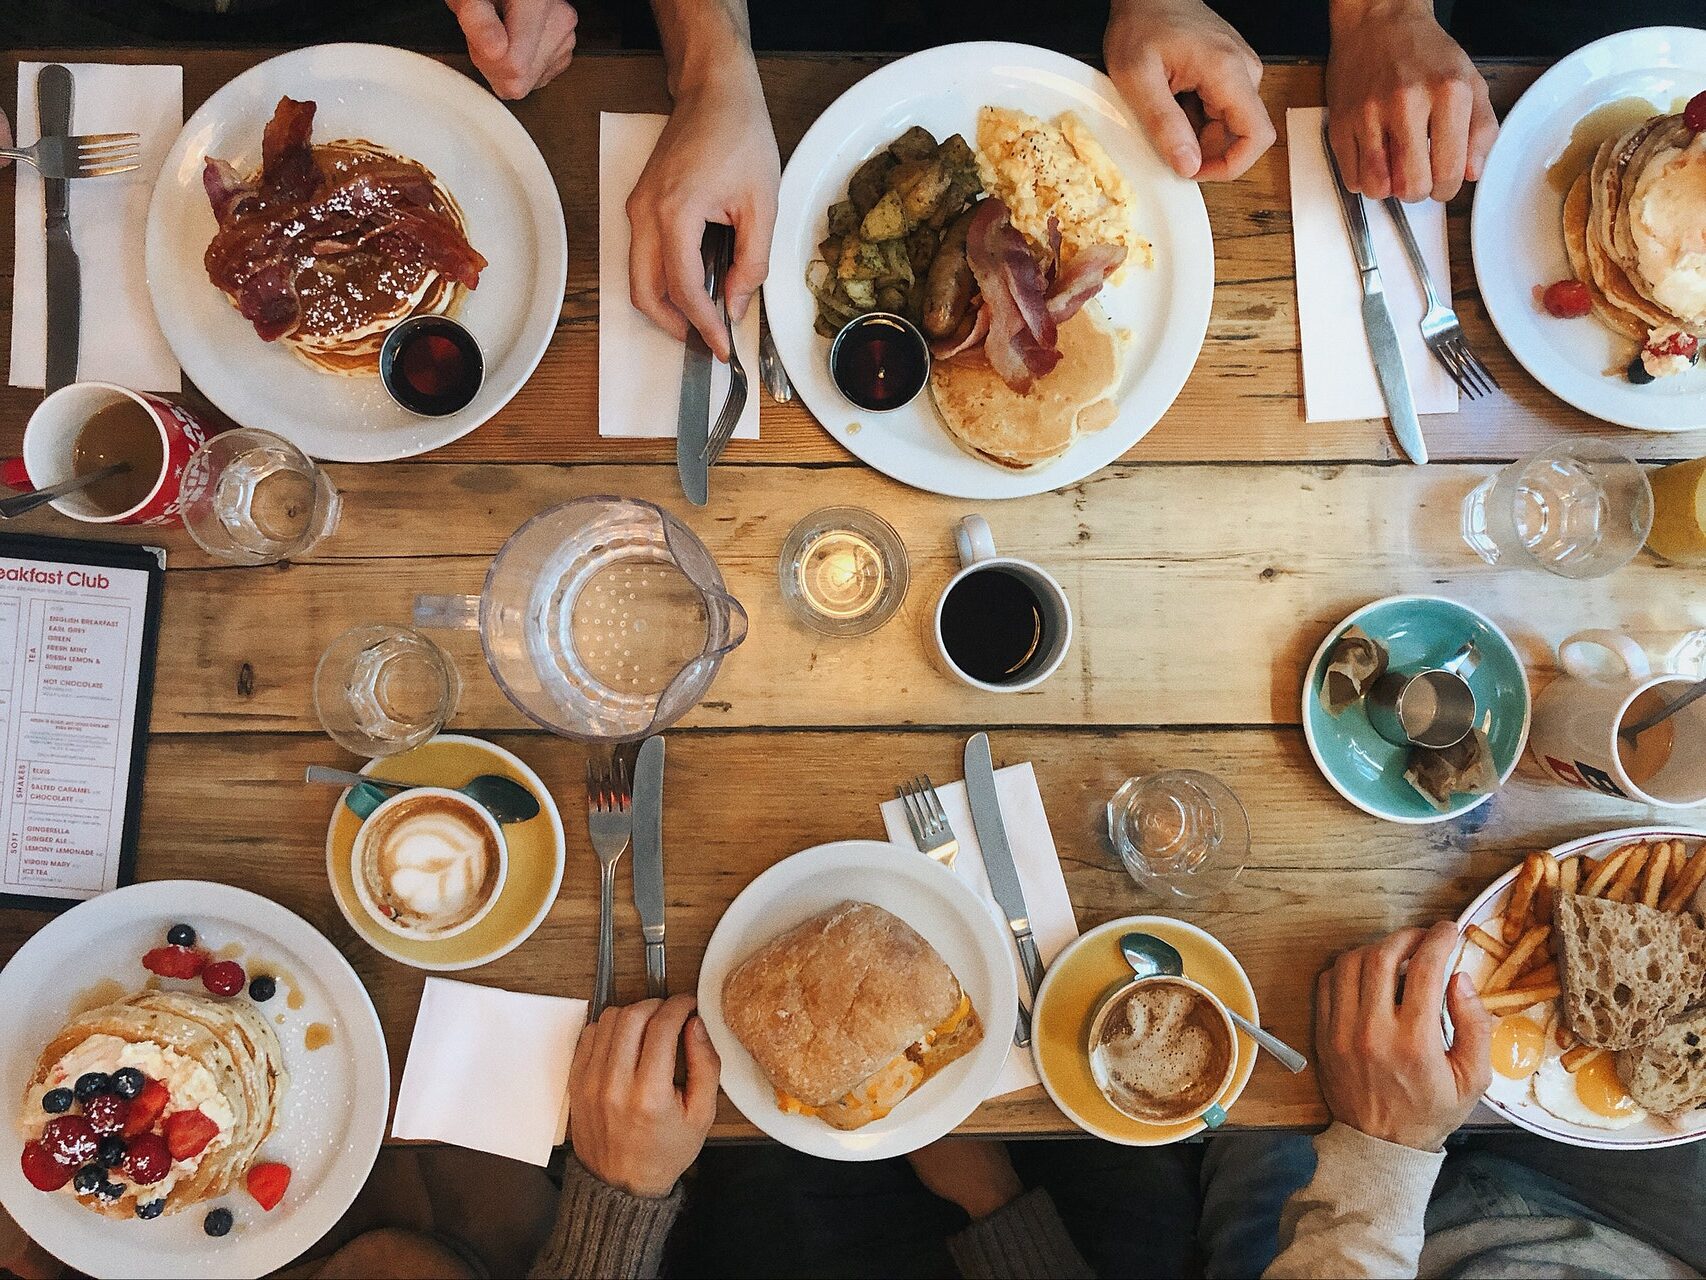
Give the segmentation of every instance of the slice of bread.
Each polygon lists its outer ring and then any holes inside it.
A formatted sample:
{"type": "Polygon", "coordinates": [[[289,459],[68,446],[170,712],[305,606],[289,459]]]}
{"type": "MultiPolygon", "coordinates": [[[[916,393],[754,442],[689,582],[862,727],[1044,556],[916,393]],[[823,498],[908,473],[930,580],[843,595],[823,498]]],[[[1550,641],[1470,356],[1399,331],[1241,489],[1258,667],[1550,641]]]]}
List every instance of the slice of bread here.
{"type": "Polygon", "coordinates": [[[1615,1050],[1637,1047],[1658,1036],[1671,1021],[1701,998],[1706,982],[1706,931],[1690,913],[1666,913],[1638,904],[1615,903],[1579,895],[1559,895],[1554,920],[1562,954],[1564,1006],[1572,1032],[1585,1044],[1615,1050]]]}
{"type": "Polygon", "coordinates": [[[1663,1030],[1645,1046],[1616,1053],[1615,1068],[1635,1101],[1650,1112],[1676,1118],[1706,1103],[1706,1007],[1696,1009],[1663,1030]]]}

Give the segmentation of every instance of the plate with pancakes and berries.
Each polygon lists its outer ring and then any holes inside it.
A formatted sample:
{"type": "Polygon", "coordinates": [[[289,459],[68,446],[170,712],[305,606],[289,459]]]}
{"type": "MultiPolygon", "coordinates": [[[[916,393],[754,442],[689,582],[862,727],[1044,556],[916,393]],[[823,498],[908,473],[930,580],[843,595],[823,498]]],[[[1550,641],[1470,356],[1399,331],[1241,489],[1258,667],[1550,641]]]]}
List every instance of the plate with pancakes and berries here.
{"type": "Polygon", "coordinates": [[[387,1053],[377,1014],[360,981],[336,948],[306,921],[265,898],[236,888],[197,881],[162,881],[120,888],[79,905],[40,929],[0,972],[0,1089],[12,1118],[0,1167],[0,1203],[31,1239],[78,1271],[101,1276],[259,1276],[288,1264],[338,1222],[365,1182],[382,1141],[391,1087],[387,1053]]]}
{"type": "Polygon", "coordinates": [[[165,161],[150,203],[145,249],[149,289],[163,333],[185,373],[212,402],[241,425],[273,430],[319,459],[359,462],[412,457],[462,437],[502,408],[536,368],[558,321],[568,261],[563,211],[553,176],[527,132],[497,99],[468,77],[423,55],[375,45],[337,44],[295,50],[257,65],[219,89],[189,119],[165,161]],[[416,370],[402,352],[394,360],[428,412],[410,412],[381,384],[381,347],[399,323],[423,316],[449,316],[471,335],[481,358],[416,370]],[[430,396],[422,379],[458,382],[430,396]]]}
{"type": "Polygon", "coordinates": [[[1654,826],[1610,831],[1531,854],[1482,893],[1458,920],[1463,939],[1455,968],[1470,975],[1495,1022],[1491,1040],[1492,1076],[1484,1101],[1501,1116],[1541,1136],[1582,1147],[1635,1150],[1684,1144],[1706,1137],[1706,930],[1706,831],[1654,826]]]}
{"type": "Polygon", "coordinates": [[[1523,95],[1505,119],[1475,192],[1471,236],[1476,277],[1489,315],[1514,357],[1552,393],[1600,420],[1664,433],[1706,428],[1706,372],[1701,369],[1700,344],[1706,337],[1706,66],[1706,29],[1663,27],[1625,31],[1590,44],[1551,67],[1523,95]]]}

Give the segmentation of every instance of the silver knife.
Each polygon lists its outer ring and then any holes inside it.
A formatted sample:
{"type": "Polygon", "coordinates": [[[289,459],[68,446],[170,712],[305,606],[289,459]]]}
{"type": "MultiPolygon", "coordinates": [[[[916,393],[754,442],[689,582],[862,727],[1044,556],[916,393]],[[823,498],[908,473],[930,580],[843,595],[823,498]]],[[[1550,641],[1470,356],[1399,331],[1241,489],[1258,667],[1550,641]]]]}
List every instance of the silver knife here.
{"type": "MultiPolygon", "coordinates": [[[[45,391],[51,392],[76,381],[80,338],[80,270],[68,223],[68,180],[42,178],[46,236],[46,322],[45,391]]],[[[40,68],[36,85],[39,133],[42,138],[70,135],[73,82],[69,69],[55,63],[40,68]]]]}
{"type": "Polygon", "coordinates": [[[1348,189],[1323,125],[1323,139],[1361,281],[1361,312],[1369,349],[1393,430],[1406,455],[1416,464],[1428,463],[1428,455],[1405,371],[1396,332],[1386,300],[1362,196],[1348,189]]]}
{"type": "MultiPolygon", "coordinates": [[[[1044,968],[1029,923],[1027,905],[1020,885],[999,802],[988,735],[980,732],[970,737],[964,752],[965,784],[974,825],[992,892],[1013,934],[1033,1003],[1041,983],[1044,968]]],[[[1024,1001],[1020,1001],[1014,1043],[1023,1048],[1031,1043],[1031,1016],[1024,1001]]]]}
{"type": "MultiPolygon", "coordinates": [[[[707,505],[709,464],[704,456],[710,422],[710,392],[712,357],[709,348],[695,327],[689,322],[687,333],[678,407],[677,434],[677,455],[678,473],[684,494],[693,505],[707,505]]],[[[719,281],[718,262],[721,228],[707,224],[702,240],[701,249],[707,293],[715,298],[719,281]]]]}
{"type": "Polygon", "coordinates": [[[633,898],[641,921],[645,947],[648,997],[666,998],[664,890],[662,850],[662,790],[666,742],[660,735],[646,739],[638,752],[634,774],[633,809],[633,898]]]}

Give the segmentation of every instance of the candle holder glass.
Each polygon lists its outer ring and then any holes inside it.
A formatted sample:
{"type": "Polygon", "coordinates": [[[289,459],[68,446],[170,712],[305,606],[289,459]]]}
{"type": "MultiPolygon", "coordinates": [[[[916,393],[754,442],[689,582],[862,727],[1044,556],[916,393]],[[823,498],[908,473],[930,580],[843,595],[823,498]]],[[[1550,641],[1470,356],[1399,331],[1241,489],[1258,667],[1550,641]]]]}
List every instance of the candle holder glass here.
{"type": "Polygon", "coordinates": [[[778,564],[779,585],[784,598],[795,615],[817,631],[834,636],[857,636],[871,633],[888,621],[903,603],[909,580],[909,565],[906,550],[894,528],[875,514],[860,508],[841,506],[817,510],[796,524],[784,542],[778,564]]]}

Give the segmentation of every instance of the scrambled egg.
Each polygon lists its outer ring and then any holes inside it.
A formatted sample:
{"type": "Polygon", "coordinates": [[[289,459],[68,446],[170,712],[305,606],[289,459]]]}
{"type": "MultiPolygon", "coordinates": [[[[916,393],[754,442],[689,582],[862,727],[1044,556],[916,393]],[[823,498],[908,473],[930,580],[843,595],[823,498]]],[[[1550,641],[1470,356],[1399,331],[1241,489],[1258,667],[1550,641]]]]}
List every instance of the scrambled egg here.
{"type": "MultiPolygon", "coordinates": [[[[1085,124],[1070,111],[1051,124],[1018,110],[985,105],[980,111],[977,134],[979,171],[985,189],[1008,205],[1014,226],[1035,245],[1047,245],[1049,216],[1059,220],[1063,261],[1069,261],[1080,249],[1095,243],[1120,244],[1128,249],[1127,265],[1134,260],[1153,265],[1152,245],[1136,232],[1129,216],[1133,198],[1128,182],[1085,124]]],[[[1113,277],[1117,281],[1124,276],[1124,267],[1113,277]]]]}

